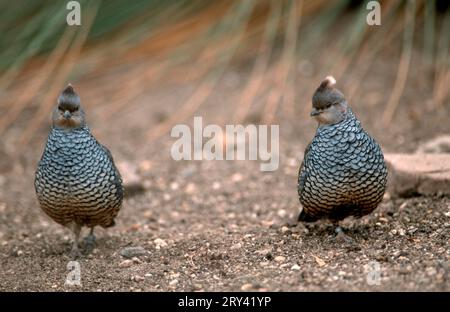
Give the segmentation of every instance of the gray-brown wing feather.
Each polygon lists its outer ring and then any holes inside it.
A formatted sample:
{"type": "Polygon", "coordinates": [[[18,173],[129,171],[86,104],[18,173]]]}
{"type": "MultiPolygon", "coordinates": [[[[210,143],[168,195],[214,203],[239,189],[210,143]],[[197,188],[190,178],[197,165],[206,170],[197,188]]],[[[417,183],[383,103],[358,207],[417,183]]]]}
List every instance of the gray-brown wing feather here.
{"type": "Polygon", "coordinates": [[[123,198],[124,194],[124,190],[123,185],[122,178],[119,171],[116,166],[111,152],[110,151],[107,147],[101,144],[97,141],[97,142],[103,149],[111,162],[112,165],[114,169],[115,174],[115,178],[113,182],[116,185],[117,189],[117,193],[118,197],[123,198]]]}
{"type": "Polygon", "coordinates": [[[311,143],[307,145],[307,146],[304,153],[304,157],[300,167],[299,173],[298,184],[298,191],[299,197],[302,192],[307,179],[307,171],[305,165],[305,164],[307,161],[311,143]]]}

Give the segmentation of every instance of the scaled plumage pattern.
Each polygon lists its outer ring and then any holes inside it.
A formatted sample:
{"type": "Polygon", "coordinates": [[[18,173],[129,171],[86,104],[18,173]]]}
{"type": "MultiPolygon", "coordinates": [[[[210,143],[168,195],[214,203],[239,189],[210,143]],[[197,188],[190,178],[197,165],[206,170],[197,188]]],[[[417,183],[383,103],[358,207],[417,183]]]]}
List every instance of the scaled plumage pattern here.
{"type": "Polygon", "coordinates": [[[349,216],[359,217],[371,213],[382,201],[386,186],[387,176],[387,170],[382,151],[377,143],[361,126],[360,122],[354,115],[341,92],[333,87],[335,81],[333,77],[327,77],[321,84],[314,94],[312,116],[316,118],[319,124],[317,131],[312,141],[305,150],[304,159],[299,170],[298,187],[299,198],[303,208],[299,216],[299,221],[312,222],[324,218],[328,219],[335,223],[349,216]]]}
{"type": "Polygon", "coordinates": [[[86,123],[78,95],[74,91],[72,86],[68,85],[58,99],[58,103],[53,112],[53,124],[41,159],[38,165],[35,177],[35,189],[39,203],[44,212],[56,222],[71,229],[74,233],[75,238],[72,250],[72,255],[75,259],[79,254],[78,241],[82,225],[91,228],[90,235],[86,238],[86,243],[92,245],[94,240],[93,231],[95,226],[109,227],[114,225],[114,220],[121,208],[123,197],[123,188],[121,176],[114,163],[111,153],[93,137],[86,123]]]}

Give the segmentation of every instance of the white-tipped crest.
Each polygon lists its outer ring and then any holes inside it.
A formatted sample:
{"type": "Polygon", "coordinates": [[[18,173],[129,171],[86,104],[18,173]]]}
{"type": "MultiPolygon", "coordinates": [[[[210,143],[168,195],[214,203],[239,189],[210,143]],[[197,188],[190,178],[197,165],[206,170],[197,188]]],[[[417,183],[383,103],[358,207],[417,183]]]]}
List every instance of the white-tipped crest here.
{"type": "Polygon", "coordinates": [[[336,79],[332,76],[330,75],[328,76],[324,79],[329,81],[329,84],[327,85],[331,86],[336,84],[336,79]]]}

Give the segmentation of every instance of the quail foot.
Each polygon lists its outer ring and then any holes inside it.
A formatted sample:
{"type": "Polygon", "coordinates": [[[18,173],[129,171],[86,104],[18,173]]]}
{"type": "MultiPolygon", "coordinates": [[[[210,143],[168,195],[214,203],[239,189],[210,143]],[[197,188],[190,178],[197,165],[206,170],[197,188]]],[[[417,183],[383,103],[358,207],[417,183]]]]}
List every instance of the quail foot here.
{"type": "Polygon", "coordinates": [[[59,97],[52,116],[53,122],[42,157],[38,165],[35,176],[35,188],[39,205],[47,215],[56,222],[72,230],[74,239],[71,255],[73,259],[80,255],[78,243],[82,227],[90,227],[90,233],[85,240],[85,246],[87,250],[92,249],[95,238],[93,231],[95,226],[110,227],[115,224],[114,220],[121,208],[123,197],[123,186],[121,176],[115,165],[110,151],[98,142],[91,133],[85,119],[85,114],[81,106],[79,97],[75,92],[70,83],[59,97]]]}
{"type": "Polygon", "coordinates": [[[342,93],[334,87],[336,80],[329,75],[320,85],[313,95],[311,116],[317,120],[318,126],[315,136],[305,150],[303,162],[300,167],[298,181],[298,195],[303,208],[298,218],[299,221],[312,222],[322,219],[330,219],[337,227],[335,232],[341,237],[343,233],[338,222],[350,216],[358,218],[371,213],[381,203],[386,188],[387,172],[382,150],[375,140],[361,127],[361,123],[355,116],[342,93]]]}

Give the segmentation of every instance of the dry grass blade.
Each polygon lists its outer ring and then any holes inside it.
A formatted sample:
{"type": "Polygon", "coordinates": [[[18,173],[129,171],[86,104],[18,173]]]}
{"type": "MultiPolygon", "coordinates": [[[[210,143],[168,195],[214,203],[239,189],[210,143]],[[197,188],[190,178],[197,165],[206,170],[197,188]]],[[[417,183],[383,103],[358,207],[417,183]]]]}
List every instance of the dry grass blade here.
{"type": "Polygon", "coordinates": [[[102,115],[103,120],[111,119],[119,113],[125,110],[132,111],[138,103],[135,101],[145,93],[148,85],[156,82],[161,78],[167,78],[173,76],[176,78],[182,76],[184,80],[188,76],[192,79],[206,75],[211,69],[213,60],[208,60],[203,62],[197,61],[202,65],[193,67],[189,73],[181,75],[171,73],[179,66],[185,63],[191,63],[193,54],[200,53],[201,49],[208,45],[211,36],[208,36],[211,26],[211,22],[225,14],[221,13],[224,7],[220,2],[218,6],[208,7],[208,9],[200,11],[192,17],[188,17],[177,23],[162,27],[153,35],[146,39],[141,44],[127,52],[125,58],[129,58],[134,61],[134,66],[129,69],[126,73],[122,75],[125,86],[111,89],[111,98],[115,99],[108,108],[102,115]],[[159,58],[149,60],[142,57],[143,54],[148,55],[161,54],[159,58]],[[136,58],[136,54],[141,56],[136,58]],[[136,59],[141,60],[136,63],[136,59]]]}
{"type": "Polygon", "coordinates": [[[57,33],[61,26],[61,21],[65,21],[64,16],[64,11],[58,10],[55,11],[55,4],[52,4],[40,11],[34,16],[30,18],[23,32],[19,33],[19,38],[25,33],[28,37],[25,38],[24,46],[12,44],[7,49],[11,49],[15,59],[9,65],[7,71],[0,76],[0,90],[7,90],[10,86],[20,74],[25,63],[31,56],[34,56],[50,37],[57,33]]]}
{"type": "MultiPolygon", "coordinates": [[[[36,130],[48,116],[54,103],[55,96],[61,88],[61,82],[65,80],[70,73],[84,44],[96,15],[99,6],[97,5],[91,7],[87,14],[86,21],[84,26],[77,35],[69,51],[64,60],[63,65],[54,78],[53,82],[49,88],[38,110],[32,118],[30,122],[19,138],[18,143],[18,147],[25,147],[32,138],[36,130]]],[[[21,153],[21,148],[19,148],[17,152],[21,153]]]]}
{"type": "Polygon", "coordinates": [[[275,81],[270,93],[265,107],[264,108],[263,119],[264,123],[271,124],[274,120],[278,105],[283,98],[286,88],[287,79],[295,61],[295,52],[297,40],[298,23],[297,19],[301,18],[301,11],[302,1],[299,2],[300,10],[300,14],[298,18],[297,14],[296,1],[291,1],[289,7],[288,6],[289,17],[286,22],[285,39],[283,50],[283,54],[279,62],[275,71],[275,81]]]}
{"type": "Polygon", "coordinates": [[[367,12],[364,3],[355,14],[353,20],[354,22],[350,23],[347,27],[346,35],[342,36],[341,47],[339,51],[339,54],[332,58],[332,65],[329,73],[333,75],[336,80],[339,81],[349,67],[354,61],[355,57],[360,51],[360,46],[363,41],[367,29],[366,16],[367,12]]]}
{"type": "Polygon", "coordinates": [[[265,74],[269,65],[270,56],[275,43],[276,31],[281,15],[281,4],[277,1],[271,1],[270,14],[267,20],[261,45],[258,55],[245,88],[244,89],[241,94],[233,119],[237,123],[242,123],[247,116],[263,81],[265,74]]]}
{"type": "Polygon", "coordinates": [[[435,108],[440,108],[443,104],[445,100],[449,93],[449,89],[450,81],[449,83],[450,67],[450,52],[449,54],[450,39],[449,35],[450,29],[450,13],[447,13],[442,23],[440,35],[439,46],[436,53],[435,74],[434,81],[433,100],[435,108]]]}
{"type": "Polygon", "coordinates": [[[294,4],[292,9],[295,13],[295,17],[291,19],[290,32],[288,29],[287,39],[289,43],[289,48],[286,57],[289,58],[289,70],[285,85],[284,92],[283,103],[284,111],[287,116],[293,116],[294,112],[294,93],[296,81],[295,77],[296,75],[296,70],[297,60],[299,56],[297,52],[297,43],[300,31],[299,27],[300,27],[303,12],[304,2],[299,0],[298,7],[294,4]]]}
{"type": "Polygon", "coordinates": [[[407,78],[412,54],[413,42],[413,36],[415,20],[415,9],[416,7],[415,0],[411,0],[405,9],[405,26],[403,42],[403,49],[397,73],[397,75],[393,90],[388,101],[385,112],[384,113],[382,119],[383,124],[386,126],[390,123],[396,110],[398,105],[406,83],[407,78]]]}
{"type": "MultiPolygon", "coordinates": [[[[350,76],[349,88],[347,94],[347,99],[351,102],[352,98],[354,98],[358,90],[361,90],[360,86],[376,58],[376,57],[383,47],[389,46],[392,42],[400,33],[404,28],[405,24],[398,20],[396,18],[395,14],[399,8],[400,2],[396,5],[392,2],[388,2],[389,5],[383,6],[382,11],[382,16],[385,16],[384,20],[385,20],[383,27],[374,34],[362,47],[355,63],[354,70],[349,76],[350,76]]],[[[357,105],[357,103],[353,103],[352,105],[357,105]]]]}
{"type": "Polygon", "coordinates": [[[425,9],[424,32],[424,54],[425,60],[428,66],[433,66],[434,53],[435,27],[435,14],[436,0],[429,0],[425,2],[425,9]]]}
{"type": "Polygon", "coordinates": [[[39,90],[44,88],[44,84],[48,81],[50,76],[54,71],[61,59],[64,55],[72,40],[75,33],[75,28],[71,27],[67,27],[56,48],[54,49],[44,65],[32,79],[28,84],[28,87],[20,93],[18,97],[14,99],[14,103],[11,103],[10,108],[7,112],[5,112],[0,120],[0,134],[7,129],[10,125],[14,123],[17,118],[39,90]]]}
{"type": "Polygon", "coordinates": [[[450,75],[450,69],[447,68],[446,70],[442,70],[442,72],[439,77],[439,79],[435,82],[434,86],[433,99],[434,104],[436,108],[440,108],[443,104],[449,95],[450,75]]]}
{"type": "Polygon", "coordinates": [[[246,25],[249,17],[255,5],[255,1],[248,1],[241,4],[235,17],[236,12],[231,12],[233,19],[230,21],[236,24],[231,30],[232,32],[236,27],[238,32],[231,40],[230,48],[228,49],[227,54],[222,56],[220,64],[216,66],[200,84],[189,98],[180,109],[173,113],[170,117],[159,124],[155,127],[150,129],[147,133],[148,140],[151,141],[155,140],[167,133],[173,125],[186,119],[194,113],[205,101],[209,96],[222,75],[237,47],[245,31],[245,27],[242,25],[246,25]]]}

